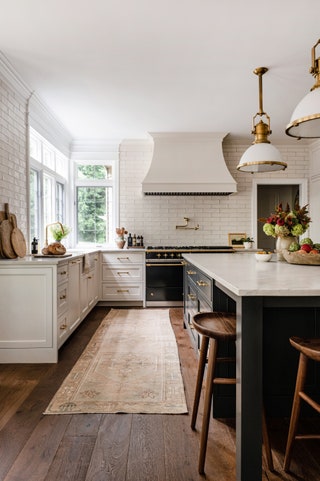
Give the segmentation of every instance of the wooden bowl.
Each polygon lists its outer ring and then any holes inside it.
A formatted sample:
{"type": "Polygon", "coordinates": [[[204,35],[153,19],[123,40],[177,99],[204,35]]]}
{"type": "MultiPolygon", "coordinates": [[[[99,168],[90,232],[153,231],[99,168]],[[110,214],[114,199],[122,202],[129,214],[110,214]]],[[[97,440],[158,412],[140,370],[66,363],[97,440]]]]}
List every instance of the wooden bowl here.
{"type": "Polygon", "coordinates": [[[291,264],[306,265],[320,265],[320,254],[309,254],[311,253],[302,254],[297,252],[283,251],[282,252],[283,256],[287,262],[291,264]]]}

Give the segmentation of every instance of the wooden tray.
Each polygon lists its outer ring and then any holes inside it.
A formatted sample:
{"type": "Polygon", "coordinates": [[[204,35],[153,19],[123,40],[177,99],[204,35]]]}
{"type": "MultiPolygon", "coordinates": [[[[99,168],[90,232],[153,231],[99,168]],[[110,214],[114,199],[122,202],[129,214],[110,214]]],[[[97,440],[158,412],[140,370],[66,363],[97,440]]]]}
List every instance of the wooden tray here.
{"type": "Polygon", "coordinates": [[[291,264],[304,265],[313,265],[315,266],[320,265],[320,254],[303,254],[296,252],[282,251],[283,256],[287,262],[291,264]]]}
{"type": "Polygon", "coordinates": [[[57,258],[61,258],[68,257],[72,256],[72,253],[68,254],[69,253],[65,254],[61,254],[57,255],[53,254],[45,254],[47,255],[41,254],[34,254],[31,256],[38,258],[50,258],[52,259],[57,258]]]}

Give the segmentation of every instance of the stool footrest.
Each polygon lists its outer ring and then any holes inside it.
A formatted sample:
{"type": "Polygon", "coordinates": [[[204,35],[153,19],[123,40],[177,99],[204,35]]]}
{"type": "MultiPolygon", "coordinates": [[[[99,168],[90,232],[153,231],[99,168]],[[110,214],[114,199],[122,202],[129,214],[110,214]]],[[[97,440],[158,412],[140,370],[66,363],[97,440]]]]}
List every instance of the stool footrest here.
{"type": "Polygon", "coordinates": [[[216,360],[216,362],[231,362],[235,363],[236,361],[237,360],[233,357],[217,357],[216,360]]]}
{"type": "Polygon", "coordinates": [[[235,385],[236,383],[236,379],[230,378],[222,378],[216,377],[218,378],[214,378],[213,383],[216,384],[224,384],[235,385]]]}
{"type": "Polygon", "coordinates": [[[306,393],[302,392],[299,392],[299,396],[306,402],[314,409],[318,412],[320,413],[320,406],[316,401],[309,397],[306,393]]]}

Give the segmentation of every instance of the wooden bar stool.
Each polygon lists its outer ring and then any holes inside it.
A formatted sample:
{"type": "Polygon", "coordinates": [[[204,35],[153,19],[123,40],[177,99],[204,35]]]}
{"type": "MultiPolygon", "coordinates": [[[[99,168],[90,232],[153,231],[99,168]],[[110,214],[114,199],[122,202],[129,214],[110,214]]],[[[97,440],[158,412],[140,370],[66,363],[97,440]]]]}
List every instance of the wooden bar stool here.
{"type": "Polygon", "coordinates": [[[293,398],[293,402],[289,429],[286,449],[284,461],[284,470],[289,471],[292,455],[292,449],[295,440],[308,439],[320,439],[320,435],[312,434],[308,434],[300,435],[296,434],[299,418],[302,399],[320,414],[320,404],[319,404],[304,392],[304,388],[306,379],[308,362],[309,359],[320,362],[320,338],[315,339],[311,339],[295,337],[291,337],[289,340],[292,346],[300,352],[294,397],[293,398]]]}
{"type": "MultiPolygon", "coordinates": [[[[204,469],[206,454],[213,388],[213,384],[236,384],[236,378],[223,378],[215,376],[216,362],[235,362],[235,358],[218,358],[217,355],[219,341],[236,341],[236,317],[234,313],[218,312],[205,312],[196,314],[193,318],[194,329],[202,335],[196,387],[191,422],[191,429],[195,429],[203,380],[207,358],[208,348],[209,352],[206,380],[203,418],[200,439],[200,448],[198,470],[200,474],[204,474],[204,469]]],[[[274,470],[271,450],[267,428],[264,409],[263,408],[262,425],[263,442],[265,447],[268,467],[272,472],[274,470]]]]}

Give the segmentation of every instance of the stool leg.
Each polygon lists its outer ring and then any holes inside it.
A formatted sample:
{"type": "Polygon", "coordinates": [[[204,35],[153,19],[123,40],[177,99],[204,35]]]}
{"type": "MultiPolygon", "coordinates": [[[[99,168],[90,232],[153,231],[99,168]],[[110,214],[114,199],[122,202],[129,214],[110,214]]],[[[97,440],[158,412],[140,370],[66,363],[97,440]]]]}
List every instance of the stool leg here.
{"type": "Polygon", "coordinates": [[[198,470],[200,474],[204,474],[204,469],[206,453],[207,446],[208,432],[209,428],[211,407],[213,388],[213,382],[217,352],[217,343],[215,339],[211,339],[209,352],[208,367],[207,366],[206,385],[205,392],[204,409],[202,426],[200,440],[200,450],[199,457],[198,470]]]}
{"type": "Polygon", "coordinates": [[[273,459],[272,454],[269,436],[266,419],[265,409],[263,405],[262,418],[262,434],[265,451],[267,462],[268,469],[271,471],[274,471],[273,459]]]}
{"type": "Polygon", "coordinates": [[[192,416],[191,423],[191,427],[193,430],[195,429],[198,410],[201,393],[202,386],[207,356],[208,346],[209,342],[209,338],[206,336],[202,336],[200,351],[200,355],[199,360],[197,377],[195,394],[193,406],[192,416]]]}
{"type": "Polygon", "coordinates": [[[289,471],[292,454],[292,449],[295,438],[299,416],[300,415],[301,399],[299,393],[303,390],[306,378],[308,358],[302,353],[300,353],[299,360],[296,383],[295,391],[293,401],[291,416],[286,449],[284,461],[284,471],[289,471]]]}

